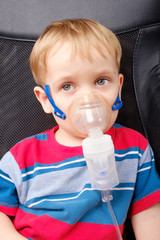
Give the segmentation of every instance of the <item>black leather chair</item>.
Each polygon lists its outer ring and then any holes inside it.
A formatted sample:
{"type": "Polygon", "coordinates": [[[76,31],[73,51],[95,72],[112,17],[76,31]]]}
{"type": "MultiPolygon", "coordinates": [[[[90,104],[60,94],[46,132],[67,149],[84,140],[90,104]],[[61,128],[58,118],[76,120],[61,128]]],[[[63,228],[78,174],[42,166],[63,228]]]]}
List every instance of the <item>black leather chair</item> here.
{"type": "MultiPolygon", "coordinates": [[[[157,170],[160,174],[160,0],[101,0],[97,1],[93,0],[47,0],[43,1],[35,0],[5,0],[0,2],[0,103],[0,158],[7,151],[17,142],[23,138],[53,127],[56,124],[51,115],[44,115],[40,105],[35,98],[33,92],[33,88],[35,85],[29,66],[29,56],[34,43],[38,36],[46,26],[53,21],[65,18],[89,18],[96,20],[105,25],[115,32],[119,38],[123,49],[123,54],[121,66],[121,71],[124,75],[125,79],[122,93],[123,107],[120,111],[117,122],[140,132],[148,139],[154,151],[157,170]]],[[[128,230],[129,235],[128,239],[133,239],[128,230]]]]}

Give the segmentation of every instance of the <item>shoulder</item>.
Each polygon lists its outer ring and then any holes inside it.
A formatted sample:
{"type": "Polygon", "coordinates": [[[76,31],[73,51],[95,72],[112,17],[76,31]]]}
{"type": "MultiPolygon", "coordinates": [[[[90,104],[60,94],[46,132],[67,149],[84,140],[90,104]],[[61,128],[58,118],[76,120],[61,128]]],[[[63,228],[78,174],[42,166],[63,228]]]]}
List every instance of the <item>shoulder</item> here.
{"type": "Polygon", "coordinates": [[[25,138],[12,147],[9,152],[18,164],[20,168],[21,169],[22,169],[31,165],[38,159],[38,155],[41,154],[41,149],[44,149],[44,152],[48,147],[48,136],[51,130],[49,130],[44,132],[25,138]]]}
{"type": "Polygon", "coordinates": [[[20,141],[16,144],[10,149],[10,152],[14,153],[12,154],[16,153],[17,150],[29,147],[33,144],[39,144],[41,142],[47,141],[48,139],[48,131],[45,132],[44,132],[31,136],[27,137],[24,139],[20,141]]]}
{"type": "Polygon", "coordinates": [[[144,151],[145,151],[148,145],[148,140],[140,133],[130,128],[128,128],[116,123],[116,124],[113,125],[114,133],[114,143],[116,148],[120,149],[124,149],[134,147],[139,148],[144,151]]]}
{"type": "Polygon", "coordinates": [[[113,126],[113,127],[115,131],[115,133],[120,134],[124,134],[125,136],[129,136],[128,135],[132,137],[134,136],[135,137],[139,139],[139,138],[145,140],[147,139],[139,132],[135,130],[124,126],[117,123],[116,122],[113,126]]]}

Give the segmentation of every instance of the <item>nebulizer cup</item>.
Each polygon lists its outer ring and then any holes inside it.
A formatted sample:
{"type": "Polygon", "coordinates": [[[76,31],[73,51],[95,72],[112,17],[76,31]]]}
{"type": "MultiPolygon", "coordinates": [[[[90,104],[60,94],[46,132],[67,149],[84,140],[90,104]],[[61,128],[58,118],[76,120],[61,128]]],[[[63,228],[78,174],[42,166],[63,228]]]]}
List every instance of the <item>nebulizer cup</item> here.
{"type": "Polygon", "coordinates": [[[113,143],[110,135],[104,134],[102,133],[109,129],[108,128],[110,120],[110,109],[104,98],[96,93],[92,92],[92,93],[85,95],[77,97],[73,104],[71,113],[72,117],[72,123],[74,128],[82,134],[89,136],[83,140],[82,143],[83,152],[89,171],[92,188],[100,190],[105,190],[111,189],[119,183],[119,181],[115,162],[114,149],[113,143]]]}

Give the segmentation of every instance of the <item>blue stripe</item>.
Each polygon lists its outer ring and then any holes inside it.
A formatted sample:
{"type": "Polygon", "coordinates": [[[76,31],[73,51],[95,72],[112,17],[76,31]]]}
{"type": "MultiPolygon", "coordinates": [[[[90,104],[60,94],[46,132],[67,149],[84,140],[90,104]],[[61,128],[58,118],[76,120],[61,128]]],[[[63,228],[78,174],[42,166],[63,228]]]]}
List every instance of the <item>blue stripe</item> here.
{"type": "Polygon", "coordinates": [[[7,174],[0,169],[0,173],[1,175],[10,179],[11,179],[8,174],[7,174]]]}
{"type": "MultiPolygon", "coordinates": [[[[111,204],[114,212],[116,216],[117,221],[119,225],[122,225],[125,221],[127,217],[127,213],[130,206],[130,202],[133,196],[133,191],[126,191],[128,192],[121,190],[123,191],[116,191],[118,192],[112,191],[111,190],[112,197],[113,195],[113,200],[110,201],[111,204]],[[122,210],[123,208],[124,210],[124,211],[122,210]]],[[[105,224],[110,225],[115,225],[111,216],[111,214],[108,208],[107,203],[104,203],[100,201],[98,206],[94,208],[92,212],[90,212],[81,219],[80,218],[80,222],[97,223],[105,224]]]]}
{"type": "MultiPolygon", "coordinates": [[[[76,193],[78,197],[74,199],[69,199],[71,197],[75,196],[75,194],[65,194],[53,196],[48,196],[46,201],[43,201],[29,208],[26,204],[24,206],[20,206],[23,211],[34,214],[39,216],[44,214],[56,219],[70,224],[74,224],[76,222],[86,222],[90,223],[109,224],[111,225],[114,224],[106,203],[103,203],[101,199],[101,192],[94,190],[83,191],[87,186],[90,190],[90,185],[86,185],[83,190],[81,194],[76,193]],[[58,198],[64,199],[62,198],[67,197],[69,198],[66,201],[60,200],[58,198]],[[58,201],[48,201],[53,199],[56,200],[58,201]],[[79,202],[82,205],[79,208],[79,202]]],[[[133,195],[133,191],[125,191],[112,191],[113,196],[113,200],[110,202],[113,204],[113,208],[116,213],[117,220],[120,225],[124,223],[125,219],[126,219],[127,211],[122,211],[122,208],[127,209],[129,208],[130,199],[131,201],[133,195]],[[119,198],[121,200],[119,203],[119,198]]],[[[33,199],[33,203],[36,200],[45,200],[42,198],[33,199]]],[[[27,205],[31,204],[32,200],[27,202],[27,205]]]]}
{"type": "Polygon", "coordinates": [[[121,161],[134,159],[138,159],[138,152],[134,154],[131,154],[131,153],[124,156],[115,156],[116,160],[117,161],[121,161]]]}
{"type": "Polygon", "coordinates": [[[42,197],[39,197],[33,198],[27,201],[24,205],[24,206],[28,206],[33,205],[39,208],[44,207],[44,204],[47,204],[46,208],[47,207],[49,207],[48,203],[49,204],[53,202],[62,202],[62,201],[66,203],[66,201],[70,201],[71,199],[75,199],[79,197],[80,194],[84,191],[88,189],[91,189],[91,184],[86,184],[82,190],[81,192],[77,192],[64,194],[60,194],[50,195],[42,197]]]}
{"type": "Polygon", "coordinates": [[[138,171],[141,170],[145,169],[144,170],[146,169],[144,168],[151,168],[151,162],[146,162],[148,163],[145,163],[142,165],[138,167],[138,171]]]}
{"type": "Polygon", "coordinates": [[[34,135],[30,137],[26,138],[27,139],[35,138],[40,141],[47,141],[48,139],[47,133],[43,133],[45,134],[40,134],[34,135]]]}
{"type": "Polygon", "coordinates": [[[126,154],[130,152],[133,152],[134,151],[139,153],[143,155],[144,151],[140,149],[138,148],[140,147],[131,147],[123,150],[119,150],[115,149],[115,153],[118,154],[126,154]]]}
{"type": "Polygon", "coordinates": [[[114,123],[113,126],[113,128],[123,128],[125,127],[117,123],[114,123]]]}
{"type": "Polygon", "coordinates": [[[80,156],[75,156],[71,158],[66,159],[63,161],[50,164],[43,164],[36,162],[33,166],[27,167],[21,170],[22,175],[23,174],[27,172],[32,171],[37,167],[42,167],[55,166],[55,167],[60,165],[70,163],[76,160],[79,160],[84,158],[84,156],[82,155],[78,155],[80,156]]]}
{"type": "Polygon", "coordinates": [[[51,172],[60,171],[73,168],[81,167],[86,166],[86,162],[82,157],[84,156],[79,156],[75,158],[68,159],[65,161],[57,163],[51,164],[45,164],[35,163],[35,165],[21,170],[22,175],[25,175],[21,177],[23,182],[35,177],[35,175],[38,175],[51,172]]]}
{"type": "Polygon", "coordinates": [[[10,177],[6,174],[2,172],[4,171],[0,171],[1,174],[0,179],[0,204],[4,206],[11,207],[18,207],[18,202],[17,193],[15,187],[15,185],[10,181],[10,177]],[[7,180],[6,178],[7,176],[7,180]]]}
{"type": "MultiPolygon", "coordinates": [[[[18,204],[8,203],[0,202],[0,205],[7,207],[13,208],[17,208],[18,206],[18,204]]],[[[5,200],[9,200],[7,199],[5,198],[5,200]]]]}
{"type": "Polygon", "coordinates": [[[144,152],[144,151],[140,149],[137,147],[133,147],[123,150],[119,150],[115,149],[115,153],[116,161],[121,161],[129,159],[140,159],[144,152]]]}
{"type": "Polygon", "coordinates": [[[133,190],[129,190],[132,191],[134,190],[135,184],[135,182],[131,183],[133,182],[127,182],[125,183],[121,183],[118,185],[114,187],[112,191],[115,191],[122,188],[126,189],[129,188],[133,188],[133,190]]]}
{"type": "Polygon", "coordinates": [[[47,141],[48,140],[48,136],[47,133],[43,133],[35,135],[34,135],[26,138],[18,142],[18,144],[22,142],[23,141],[30,139],[35,138],[40,141],[47,141]]]}

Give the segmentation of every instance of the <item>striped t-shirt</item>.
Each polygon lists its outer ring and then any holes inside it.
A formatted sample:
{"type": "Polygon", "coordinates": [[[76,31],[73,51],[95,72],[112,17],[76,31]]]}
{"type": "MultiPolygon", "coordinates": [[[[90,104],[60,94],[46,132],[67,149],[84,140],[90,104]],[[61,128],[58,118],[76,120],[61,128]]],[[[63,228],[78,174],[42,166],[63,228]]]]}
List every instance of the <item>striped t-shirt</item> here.
{"type": "MultiPolygon", "coordinates": [[[[82,150],[82,146],[74,147],[69,147],[61,145],[55,140],[54,133],[59,127],[55,128],[34,136],[25,139],[17,144],[4,156],[0,162],[0,210],[6,214],[13,217],[13,222],[16,229],[24,236],[29,239],[40,240],[72,240],[87,240],[118,239],[112,218],[108,209],[107,204],[102,202],[100,191],[91,189],[89,174],[82,150]]],[[[156,172],[154,158],[150,147],[146,139],[140,134],[133,130],[115,124],[107,133],[112,137],[115,149],[116,164],[120,182],[112,191],[113,199],[111,203],[122,233],[124,229],[124,224],[127,217],[138,213],[148,208],[154,204],[160,201],[160,178],[156,172]]]]}

